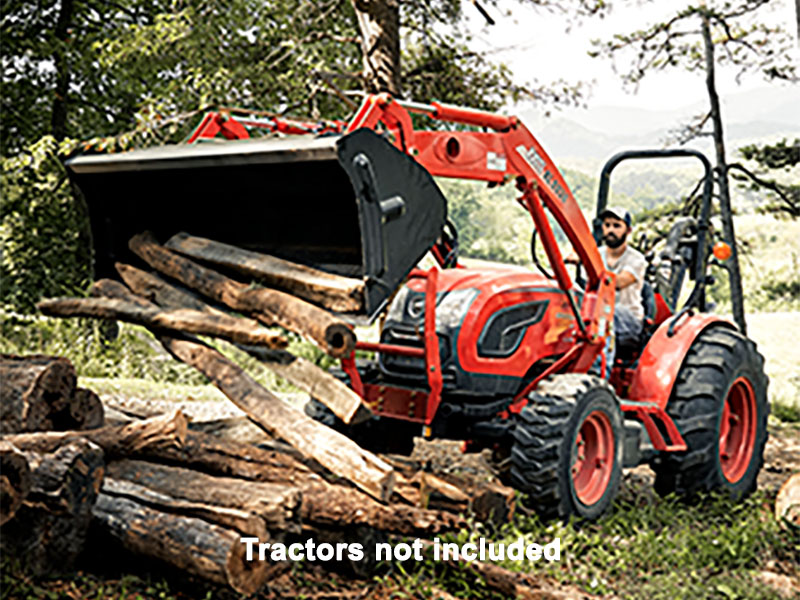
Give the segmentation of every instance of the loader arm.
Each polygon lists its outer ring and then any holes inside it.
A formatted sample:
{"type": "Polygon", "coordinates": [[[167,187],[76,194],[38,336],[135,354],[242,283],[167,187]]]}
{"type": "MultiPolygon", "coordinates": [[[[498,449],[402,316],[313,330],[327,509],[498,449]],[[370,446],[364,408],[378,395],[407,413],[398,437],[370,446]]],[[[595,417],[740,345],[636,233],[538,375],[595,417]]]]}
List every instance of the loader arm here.
{"type": "Polygon", "coordinates": [[[517,187],[522,194],[519,201],[530,213],[541,236],[548,259],[560,287],[567,296],[578,326],[577,337],[589,342],[593,349],[577,358],[579,370],[587,369],[608,334],[613,315],[614,293],[613,278],[607,276],[598,248],[588,224],[562,176],[550,158],[532,134],[517,118],[436,103],[426,104],[400,101],[383,94],[367,96],[345,131],[354,131],[361,128],[378,129],[382,122],[391,143],[400,150],[412,156],[433,175],[500,183],[515,179],[517,187]],[[566,235],[587,272],[587,285],[582,307],[577,306],[572,281],[544,211],[544,206],[550,211],[566,235]],[[424,114],[432,119],[481,127],[495,131],[415,131],[410,113],[424,114]]]}
{"type": "MultiPolygon", "coordinates": [[[[436,103],[424,104],[395,100],[386,95],[374,95],[367,97],[345,131],[353,131],[364,126],[374,130],[382,121],[392,136],[390,140],[397,148],[411,155],[433,175],[438,176],[502,183],[515,177],[523,194],[540,200],[551,212],[563,230],[587,270],[589,289],[596,289],[605,271],[600,254],[589,227],[577,203],[556,166],[533,135],[517,118],[436,103]],[[494,132],[454,131],[415,131],[410,116],[411,112],[426,114],[432,119],[494,129],[494,132]]],[[[558,265],[552,264],[557,273],[562,270],[558,265]]],[[[567,287],[571,289],[571,281],[566,278],[567,287]]]]}

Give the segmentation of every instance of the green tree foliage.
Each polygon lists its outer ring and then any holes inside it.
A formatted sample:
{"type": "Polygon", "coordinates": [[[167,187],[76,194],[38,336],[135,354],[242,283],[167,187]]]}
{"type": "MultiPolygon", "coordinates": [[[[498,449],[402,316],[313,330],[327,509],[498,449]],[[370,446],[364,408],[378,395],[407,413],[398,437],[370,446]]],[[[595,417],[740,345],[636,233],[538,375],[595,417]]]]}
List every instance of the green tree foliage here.
{"type": "Polygon", "coordinates": [[[783,27],[768,25],[762,17],[771,0],[709,0],[698,5],[690,4],[679,10],[666,20],[629,34],[620,34],[604,44],[597,42],[597,55],[617,56],[624,55],[631,60],[622,78],[628,83],[635,85],[649,72],[675,68],[704,72],[709,103],[708,112],[698,117],[678,134],[682,144],[699,136],[712,136],[714,143],[716,165],[715,172],[724,238],[734,251],[726,266],[731,275],[733,314],[739,328],[746,332],[736,239],[733,224],[722,113],[716,85],[716,67],[728,67],[736,69],[738,78],[749,72],[759,73],[768,79],[796,80],[796,67],[792,58],[794,41],[783,27]]]}
{"type": "MultiPolygon", "coordinates": [[[[205,110],[236,106],[276,114],[294,114],[317,118],[344,117],[350,112],[355,101],[342,98],[365,89],[362,46],[356,0],[281,0],[7,0],[0,9],[0,36],[2,40],[3,87],[0,150],[3,156],[2,269],[1,303],[27,311],[42,294],[74,293],[88,277],[88,234],[81,204],[70,192],[61,162],[77,140],[92,140],[91,151],[114,151],[183,139],[205,110]]],[[[464,14],[479,4],[456,0],[370,0],[395,6],[399,13],[401,96],[495,109],[510,100],[525,98],[547,101],[575,101],[578,89],[563,83],[547,94],[533,82],[520,82],[503,66],[467,49],[471,37],[464,14]]],[[[520,4],[588,16],[607,8],[602,0],[519,0],[520,4]]]]}
{"type": "Polygon", "coordinates": [[[800,217],[800,185],[796,182],[800,181],[800,140],[796,139],[791,143],[785,139],[775,144],[749,145],[739,149],[740,155],[753,166],[749,168],[739,163],[728,165],[735,179],[752,190],[766,191],[766,202],[759,208],[764,212],[795,218],[800,217]]]}
{"type": "Polygon", "coordinates": [[[86,222],[87,217],[81,202],[75,202],[60,159],[69,149],[65,143],[60,144],[49,135],[28,148],[31,153],[3,159],[3,201],[0,207],[0,288],[3,307],[26,311],[32,311],[39,297],[81,293],[89,281],[89,258],[88,241],[80,237],[87,231],[86,222]]]}

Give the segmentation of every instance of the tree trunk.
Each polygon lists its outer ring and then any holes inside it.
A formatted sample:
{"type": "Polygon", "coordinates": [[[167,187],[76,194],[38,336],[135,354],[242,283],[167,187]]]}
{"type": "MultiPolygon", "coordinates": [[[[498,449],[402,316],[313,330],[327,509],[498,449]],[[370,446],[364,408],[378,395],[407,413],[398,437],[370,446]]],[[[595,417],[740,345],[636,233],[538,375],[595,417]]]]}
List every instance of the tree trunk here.
{"type": "Polygon", "coordinates": [[[189,257],[231,269],[261,281],[267,286],[274,287],[319,305],[334,312],[358,312],[364,309],[364,283],[360,280],[332,274],[265,254],[257,253],[203,238],[191,236],[185,233],[179,233],[165,243],[165,247],[189,257]]]}
{"type": "Polygon", "coordinates": [[[746,335],[746,323],[744,313],[743,293],[738,258],[738,252],[734,228],[728,179],[728,170],[724,140],[724,135],[719,98],[716,90],[714,46],[711,34],[708,16],[703,13],[702,22],[702,32],[704,41],[706,68],[706,85],[710,103],[713,128],[713,135],[717,166],[717,179],[719,187],[722,223],[725,240],[731,247],[732,254],[726,265],[728,270],[731,290],[731,299],[734,320],[742,333],[746,335]]]}
{"type": "MultiPolygon", "coordinates": [[[[176,466],[166,466],[138,460],[121,460],[110,463],[107,468],[107,477],[130,482],[175,499],[215,507],[234,509],[256,516],[262,520],[261,527],[271,531],[299,531],[299,516],[301,497],[299,488],[289,485],[248,481],[238,478],[215,476],[176,466]]],[[[238,528],[243,533],[258,534],[258,532],[240,528],[231,523],[219,523],[226,526],[238,528]]]]}
{"type": "Polygon", "coordinates": [[[179,410],[171,413],[122,425],[110,426],[82,431],[23,433],[3,436],[2,440],[12,444],[22,451],[49,452],[70,441],[83,439],[91,441],[101,447],[109,457],[137,457],[160,448],[180,448],[186,439],[187,427],[187,420],[179,410]]]}
{"type": "Polygon", "coordinates": [[[93,506],[97,497],[103,477],[103,452],[98,446],[86,440],[70,440],[53,452],[45,453],[25,451],[24,453],[31,470],[31,489],[23,504],[10,521],[2,527],[3,553],[19,558],[32,573],[39,574],[69,571],[83,548],[93,506]]]}
{"type": "Polygon", "coordinates": [[[0,526],[12,518],[20,507],[30,491],[32,483],[30,468],[26,456],[10,443],[0,440],[0,526]]]}
{"type": "MultiPolygon", "coordinates": [[[[342,382],[307,360],[284,351],[266,350],[262,348],[239,345],[240,348],[256,358],[265,366],[288,382],[318,399],[346,424],[353,424],[367,420],[372,416],[372,412],[362,401],[361,397],[342,382]]],[[[183,306],[190,306],[194,309],[209,312],[214,309],[158,277],[127,265],[117,264],[117,270],[128,285],[134,292],[147,298],[164,308],[174,309],[183,306]]],[[[123,297],[129,292],[116,283],[102,280],[95,283],[92,292],[119,298],[123,297]]]]}
{"type": "Polygon", "coordinates": [[[366,90],[372,93],[386,92],[396,97],[400,97],[400,36],[399,31],[400,21],[398,0],[351,0],[357,16],[361,39],[363,70],[363,77],[366,90]]]}
{"type": "Polygon", "coordinates": [[[253,594],[261,588],[269,576],[270,566],[268,562],[259,560],[247,561],[245,557],[245,545],[241,543],[241,533],[209,523],[202,519],[182,516],[160,511],[130,498],[115,496],[102,492],[99,497],[93,512],[95,521],[122,544],[129,551],[158,559],[177,568],[218,583],[229,585],[238,592],[244,594],[253,594]]]}
{"type": "Polygon", "coordinates": [[[795,0],[795,14],[797,30],[798,44],[800,46],[800,0],[795,0]]]}
{"type": "Polygon", "coordinates": [[[59,428],[69,422],[69,405],[76,385],[76,373],[70,362],[64,358],[38,355],[24,357],[0,354],[0,433],[11,433],[59,428]]]}
{"type": "Polygon", "coordinates": [[[219,316],[186,309],[164,311],[156,308],[145,308],[120,300],[105,298],[60,298],[40,301],[36,306],[43,314],[51,316],[68,317],[77,316],[119,320],[133,323],[156,329],[164,329],[181,333],[192,333],[218,337],[235,342],[275,348],[285,347],[289,344],[286,338],[275,334],[262,327],[251,327],[247,321],[231,316],[219,316]]]}
{"type": "Polygon", "coordinates": [[[55,71],[55,85],[51,119],[51,133],[56,140],[61,141],[67,136],[67,100],[71,80],[67,49],[70,34],[69,29],[71,24],[74,8],[74,0],[61,0],[58,17],[54,31],[55,44],[52,58],[55,71]]]}
{"type": "Polygon", "coordinates": [[[350,327],[329,313],[294,296],[274,290],[264,289],[253,289],[182,257],[161,246],[149,234],[140,234],[132,238],[129,245],[132,251],[154,268],[209,297],[238,311],[249,313],[262,322],[280,325],[314,341],[325,351],[336,357],[349,356],[354,349],[355,337],[350,327]]]}

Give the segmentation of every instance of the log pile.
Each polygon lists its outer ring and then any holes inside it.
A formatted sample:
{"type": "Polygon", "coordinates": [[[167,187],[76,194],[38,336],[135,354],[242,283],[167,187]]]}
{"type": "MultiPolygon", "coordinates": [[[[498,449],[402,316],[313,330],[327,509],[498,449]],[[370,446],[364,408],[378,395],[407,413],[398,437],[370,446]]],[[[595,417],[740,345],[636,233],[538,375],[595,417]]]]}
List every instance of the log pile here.
{"type": "MultiPolygon", "coordinates": [[[[286,338],[265,328],[275,324],[309,339],[333,356],[349,356],[356,340],[351,328],[329,311],[357,311],[364,292],[356,283],[185,235],[175,236],[165,247],[146,234],[132,238],[130,248],[159,274],[120,264],[116,266],[124,283],[103,279],[92,286],[91,298],[46,300],[38,306],[49,315],[112,318],[145,325],[170,355],[202,372],[247,418],[259,432],[257,445],[235,438],[243,423],[189,424],[181,412],[133,416],[114,410],[115,424],[102,426],[103,406],[95,394],[75,387],[75,371],[67,360],[48,357],[1,357],[0,370],[5,389],[0,407],[2,478],[2,534],[37,573],[70,566],[83,546],[89,522],[122,547],[246,594],[255,593],[288,564],[246,559],[242,538],[258,538],[260,542],[314,539],[318,542],[357,541],[367,547],[391,535],[430,538],[465,527],[469,514],[482,520],[507,521],[513,512],[513,492],[504,486],[424,473],[413,463],[368,452],[346,437],[296,410],[259,384],[238,365],[196,335],[220,337],[254,356],[278,375],[322,401],[345,423],[355,423],[372,415],[356,393],[329,374],[285,350],[286,338]],[[278,289],[251,287],[193,261],[188,256],[254,276],[278,289]]],[[[364,576],[368,560],[352,567],[364,576]]]]}

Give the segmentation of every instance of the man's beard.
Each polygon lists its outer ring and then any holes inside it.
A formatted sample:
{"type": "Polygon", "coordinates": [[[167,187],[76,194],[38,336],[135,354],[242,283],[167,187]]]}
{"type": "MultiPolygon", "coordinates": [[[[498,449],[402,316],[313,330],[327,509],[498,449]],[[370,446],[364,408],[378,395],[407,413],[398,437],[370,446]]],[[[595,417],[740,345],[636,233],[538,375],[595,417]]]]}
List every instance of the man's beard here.
{"type": "Polygon", "coordinates": [[[627,237],[627,232],[620,237],[618,237],[610,232],[609,234],[604,235],[603,240],[608,247],[615,249],[621,246],[625,241],[627,237]]]}

